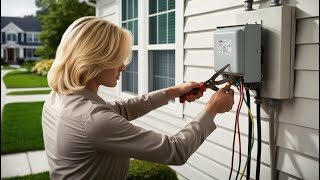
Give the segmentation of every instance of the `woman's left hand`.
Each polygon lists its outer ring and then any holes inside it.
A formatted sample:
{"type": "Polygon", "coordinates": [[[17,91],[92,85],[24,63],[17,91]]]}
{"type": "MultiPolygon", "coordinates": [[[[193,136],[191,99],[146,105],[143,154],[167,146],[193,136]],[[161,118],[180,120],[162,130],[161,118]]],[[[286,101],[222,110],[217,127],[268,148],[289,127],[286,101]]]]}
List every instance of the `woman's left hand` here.
{"type": "MultiPolygon", "coordinates": [[[[192,82],[187,82],[185,83],[171,87],[167,88],[166,92],[170,99],[176,98],[181,96],[189,92],[194,88],[200,88],[200,83],[192,82]]],[[[201,92],[197,93],[199,94],[194,95],[192,94],[186,97],[186,101],[191,102],[196,101],[194,100],[198,99],[203,96],[203,93],[201,92]]]]}

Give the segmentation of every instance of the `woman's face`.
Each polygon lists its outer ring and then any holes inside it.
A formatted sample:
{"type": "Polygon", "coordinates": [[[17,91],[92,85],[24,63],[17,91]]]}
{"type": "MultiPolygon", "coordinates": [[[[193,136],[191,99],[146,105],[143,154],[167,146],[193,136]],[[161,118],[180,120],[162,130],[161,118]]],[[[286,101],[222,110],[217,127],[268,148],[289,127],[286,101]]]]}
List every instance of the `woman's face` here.
{"type": "Polygon", "coordinates": [[[110,69],[106,69],[100,72],[96,78],[96,81],[98,85],[102,85],[108,87],[115,87],[117,84],[117,79],[118,81],[120,77],[120,73],[125,70],[125,66],[124,64],[120,66],[119,67],[110,69]]]}

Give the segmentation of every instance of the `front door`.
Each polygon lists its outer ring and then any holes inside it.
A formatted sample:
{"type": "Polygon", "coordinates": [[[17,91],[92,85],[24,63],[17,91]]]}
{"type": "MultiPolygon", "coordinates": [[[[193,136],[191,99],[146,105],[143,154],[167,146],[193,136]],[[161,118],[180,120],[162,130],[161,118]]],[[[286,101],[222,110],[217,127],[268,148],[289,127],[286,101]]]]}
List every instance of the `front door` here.
{"type": "Polygon", "coordinates": [[[8,63],[11,64],[14,62],[14,48],[8,48],[7,51],[8,59],[8,63]]]}

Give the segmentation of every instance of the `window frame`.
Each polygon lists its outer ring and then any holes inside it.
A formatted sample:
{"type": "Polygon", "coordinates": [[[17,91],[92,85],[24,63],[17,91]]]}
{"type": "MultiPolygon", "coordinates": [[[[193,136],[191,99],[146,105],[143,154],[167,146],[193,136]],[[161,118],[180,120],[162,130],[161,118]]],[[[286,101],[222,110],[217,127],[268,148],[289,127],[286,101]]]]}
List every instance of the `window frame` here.
{"type": "MultiPolygon", "coordinates": [[[[184,65],[183,61],[184,53],[183,43],[184,39],[184,35],[183,31],[184,17],[183,13],[185,1],[175,0],[175,43],[167,44],[149,44],[149,0],[145,1],[138,1],[138,45],[134,45],[132,50],[138,50],[138,96],[149,93],[149,70],[150,64],[149,55],[149,51],[154,50],[175,50],[175,84],[177,85],[183,83],[183,73],[184,65]]],[[[167,105],[161,107],[156,110],[158,112],[169,114],[176,117],[183,118],[183,106],[185,105],[179,102],[179,98],[175,98],[174,102],[169,101],[167,105]]],[[[130,94],[122,91],[122,75],[120,79],[121,80],[118,84],[116,95],[121,98],[128,98],[137,97],[130,94]]],[[[118,0],[118,10],[119,14],[118,21],[120,27],[122,27],[122,1],[118,0]]],[[[165,12],[168,13],[173,11],[171,10],[165,12]]]]}
{"type": "MultiPolygon", "coordinates": [[[[119,4],[119,27],[122,27],[122,23],[135,22],[133,21],[138,20],[138,44],[132,46],[132,51],[137,51],[138,55],[138,90],[138,94],[132,93],[134,92],[122,91],[122,86],[123,76],[121,75],[118,83],[117,94],[119,96],[122,98],[128,99],[129,98],[133,98],[138,96],[141,95],[140,90],[139,82],[140,80],[139,75],[140,77],[139,73],[140,65],[139,67],[140,62],[139,55],[139,36],[140,38],[139,29],[139,12],[140,6],[139,8],[140,1],[138,0],[138,17],[130,19],[130,20],[127,19],[123,21],[122,18],[122,0],[118,0],[119,4]]],[[[128,12],[128,5],[127,7],[126,6],[128,12]]],[[[132,0],[133,2],[134,5],[134,0],[132,0]]]]}
{"type": "Polygon", "coordinates": [[[17,37],[18,39],[17,34],[18,33],[11,31],[8,32],[7,31],[5,36],[6,42],[17,42],[18,41],[17,37]],[[13,40],[14,35],[13,37],[14,34],[15,36],[15,40],[13,40]],[[10,41],[9,38],[8,37],[10,37],[10,41]]]}
{"type": "Polygon", "coordinates": [[[40,36],[39,38],[40,34],[39,32],[26,32],[26,42],[29,43],[38,43],[42,42],[40,40],[40,36]],[[35,41],[35,36],[38,35],[38,41],[35,41]],[[30,37],[27,36],[31,36],[31,40],[30,42],[29,39],[30,37]]]}

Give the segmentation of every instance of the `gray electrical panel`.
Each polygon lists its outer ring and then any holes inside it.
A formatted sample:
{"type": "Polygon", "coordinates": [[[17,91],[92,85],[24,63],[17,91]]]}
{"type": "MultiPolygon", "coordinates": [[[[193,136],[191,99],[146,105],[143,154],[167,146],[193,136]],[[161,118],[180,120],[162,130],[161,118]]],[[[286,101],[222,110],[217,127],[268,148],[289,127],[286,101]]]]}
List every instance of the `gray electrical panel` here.
{"type": "Polygon", "coordinates": [[[257,83],[261,82],[262,77],[261,70],[261,24],[246,24],[245,25],[222,27],[218,27],[214,34],[214,70],[217,71],[223,67],[227,64],[231,65],[225,70],[223,74],[238,76],[243,77],[245,83],[257,83]]]}

